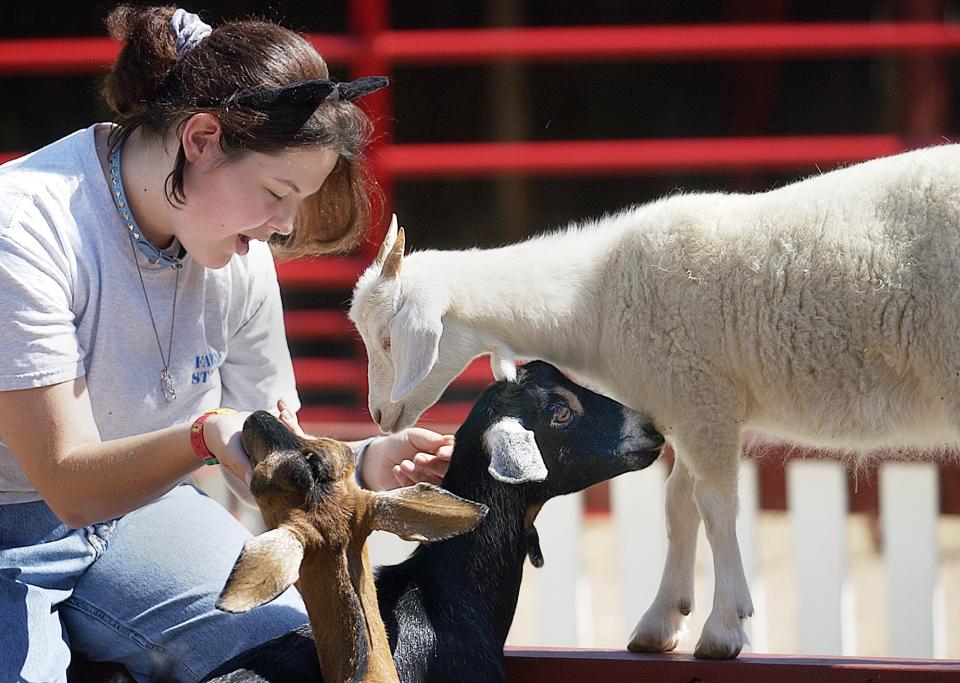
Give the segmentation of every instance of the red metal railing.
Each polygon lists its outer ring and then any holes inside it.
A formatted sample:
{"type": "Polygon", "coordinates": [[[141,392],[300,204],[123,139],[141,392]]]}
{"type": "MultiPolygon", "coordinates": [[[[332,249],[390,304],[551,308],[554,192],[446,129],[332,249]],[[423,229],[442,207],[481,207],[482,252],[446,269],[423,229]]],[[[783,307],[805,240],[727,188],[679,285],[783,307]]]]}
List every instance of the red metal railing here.
{"type": "MultiPolygon", "coordinates": [[[[389,30],[387,0],[353,0],[348,3],[350,35],[311,34],[307,37],[332,65],[348,66],[354,75],[385,73],[400,65],[487,63],[511,60],[527,62],[657,60],[771,60],[843,57],[942,55],[960,52],[960,26],[939,21],[826,23],[793,23],[438,30],[389,30]]],[[[607,175],[712,172],[804,171],[889,154],[915,145],[919,141],[896,135],[848,135],[844,136],[602,140],[541,142],[414,144],[391,144],[392,104],[389,88],[363,100],[379,129],[372,154],[373,169],[390,205],[391,187],[397,179],[495,176],[499,174],[548,175],[607,175]]],[[[120,46],[108,38],[43,38],[22,40],[0,40],[0,75],[101,72],[114,59],[120,46]]],[[[296,358],[297,381],[308,390],[344,390],[358,393],[355,407],[306,406],[304,414],[329,426],[334,422],[369,424],[364,405],[365,375],[360,346],[354,360],[296,358]]],[[[278,272],[285,291],[319,289],[348,291],[369,260],[374,238],[357,258],[308,260],[279,264],[278,272]]],[[[300,341],[356,340],[356,336],[340,311],[289,311],[286,318],[290,338],[300,341]]],[[[459,382],[461,387],[478,387],[490,378],[482,364],[474,366],[459,382]]],[[[465,415],[464,405],[435,408],[432,414],[455,423],[465,415]]],[[[17,151],[0,152],[0,162],[18,155],[17,151]]]]}
{"type": "MultiPolygon", "coordinates": [[[[525,61],[708,60],[778,59],[956,52],[960,47],[960,26],[938,22],[908,22],[687,25],[496,29],[429,30],[388,31],[384,3],[379,0],[354,0],[350,5],[352,36],[309,34],[309,39],[331,64],[350,64],[356,72],[384,72],[386,67],[408,64],[480,63],[509,60],[525,61]]],[[[0,73],[68,73],[101,71],[112,62],[120,48],[110,38],[43,38],[0,41],[0,73]]]]}
{"type": "Polygon", "coordinates": [[[819,164],[826,168],[842,163],[869,159],[902,151],[909,146],[906,140],[891,135],[864,135],[860,136],[833,136],[761,137],[535,142],[429,144],[387,145],[381,152],[381,169],[395,178],[485,176],[518,173],[526,176],[565,175],[669,174],[691,172],[742,172],[807,170],[819,164]]]}
{"type": "Polygon", "coordinates": [[[792,58],[954,51],[960,46],[960,27],[937,22],[853,23],[761,24],[622,26],[593,27],[386,31],[375,39],[370,49],[392,64],[487,62],[501,60],[536,61],[692,60],[792,58]]]}

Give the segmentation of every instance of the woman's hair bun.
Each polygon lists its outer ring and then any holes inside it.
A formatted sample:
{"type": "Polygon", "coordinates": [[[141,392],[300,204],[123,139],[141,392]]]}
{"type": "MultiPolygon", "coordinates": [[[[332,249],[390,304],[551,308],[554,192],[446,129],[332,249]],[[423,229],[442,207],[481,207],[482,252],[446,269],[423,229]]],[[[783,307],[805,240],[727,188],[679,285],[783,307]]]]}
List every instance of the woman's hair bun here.
{"type": "Polygon", "coordinates": [[[167,76],[178,60],[173,38],[170,32],[170,22],[176,7],[170,6],[139,7],[123,4],[111,11],[106,20],[106,26],[111,37],[125,43],[102,87],[103,96],[116,115],[127,116],[144,110],[156,103],[164,88],[167,76]]]}

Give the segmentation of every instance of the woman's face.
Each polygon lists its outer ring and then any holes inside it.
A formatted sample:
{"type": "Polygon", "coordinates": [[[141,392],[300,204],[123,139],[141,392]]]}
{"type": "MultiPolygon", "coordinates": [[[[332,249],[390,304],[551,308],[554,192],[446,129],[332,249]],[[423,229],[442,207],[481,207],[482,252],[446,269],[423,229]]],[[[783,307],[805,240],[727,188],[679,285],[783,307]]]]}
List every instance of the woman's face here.
{"type": "Polygon", "coordinates": [[[228,159],[219,148],[219,144],[211,144],[187,164],[184,173],[184,189],[187,203],[175,215],[174,232],[191,257],[208,268],[223,268],[234,255],[246,255],[251,240],[267,240],[275,233],[286,235],[292,231],[294,218],[302,200],[318,191],[335,166],[338,156],[333,150],[322,148],[303,148],[268,154],[256,152],[246,152],[228,159]]]}

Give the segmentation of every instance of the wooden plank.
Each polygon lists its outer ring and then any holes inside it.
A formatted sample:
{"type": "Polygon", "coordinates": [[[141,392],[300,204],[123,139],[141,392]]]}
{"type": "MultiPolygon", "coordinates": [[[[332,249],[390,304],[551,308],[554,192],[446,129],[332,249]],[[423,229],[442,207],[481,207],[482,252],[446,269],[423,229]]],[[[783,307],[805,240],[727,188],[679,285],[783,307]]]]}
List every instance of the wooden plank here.
{"type": "Polygon", "coordinates": [[[757,464],[750,460],[742,460],[740,467],[740,475],[738,489],[739,506],[736,524],[737,535],[742,560],[754,607],[754,616],[746,621],[745,627],[748,637],[750,650],[757,652],[764,652],[768,650],[766,614],[766,588],[760,569],[758,543],[759,483],[757,464]]]}
{"type": "Polygon", "coordinates": [[[610,481],[613,516],[620,560],[620,575],[622,590],[622,629],[625,639],[655,597],[666,557],[667,543],[665,516],[665,499],[664,484],[669,471],[668,465],[661,459],[642,471],[622,475],[610,481]]]}
{"type": "Polygon", "coordinates": [[[938,579],[938,487],[937,468],[935,463],[883,463],[880,468],[880,496],[884,551],[887,569],[889,643],[887,652],[896,657],[938,657],[945,653],[943,598],[938,579]]]}
{"type": "Polygon", "coordinates": [[[848,590],[846,566],[846,525],[847,503],[845,473],[841,462],[822,460],[792,460],[787,466],[788,500],[791,515],[797,595],[797,620],[798,648],[803,652],[820,655],[850,654],[855,645],[852,593],[848,590]]]}
{"type": "Polygon", "coordinates": [[[940,490],[940,514],[960,514],[960,459],[954,454],[949,454],[947,462],[941,462],[939,468],[940,490]]]}
{"type": "Polygon", "coordinates": [[[573,646],[590,644],[591,635],[588,629],[591,623],[588,598],[585,594],[589,587],[583,575],[580,548],[583,510],[583,493],[576,493],[549,500],[537,516],[536,524],[544,557],[544,566],[538,570],[537,591],[537,642],[546,646],[573,646]]]}
{"type": "MultiPolygon", "coordinates": [[[[808,449],[798,449],[791,446],[755,445],[747,451],[757,456],[760,476],[760,507],[765,510],[786,510],[785,466],[787,462],[797,458],[836,460],[834,454],[808,449]]],[[[931,454],[931,461],[938,463],[940,483],[940,514],[960,514],[960,456],[955,452],[931,454]]],[[[877,473],[871,470],[858,473],[856,477],[848,475],[848,498],[850,511],[877,513],[879,506],[877,473]]],[[[904,460],[904,456],[895,453],[890,455],[879,454],[871,457],[872,462],[904,460]]],[[[915,461],[914,457],[906,456],[908,460],[915,461]]]]}
{"type": "Polygon", "coordinates": [[[654,655],[631,653],[619,650],[585,650],[533,649],[508,647],[505,652],[506,679],[512,683],[581,683],[585,681],[622,682],[691,683],[769,683],[774,682],[809,683],[954,683],[960,679],[960,660],[928,660],[851,658],[742,654],[736,660],[724,661],[698,660],[687,654],[654,655]]]}

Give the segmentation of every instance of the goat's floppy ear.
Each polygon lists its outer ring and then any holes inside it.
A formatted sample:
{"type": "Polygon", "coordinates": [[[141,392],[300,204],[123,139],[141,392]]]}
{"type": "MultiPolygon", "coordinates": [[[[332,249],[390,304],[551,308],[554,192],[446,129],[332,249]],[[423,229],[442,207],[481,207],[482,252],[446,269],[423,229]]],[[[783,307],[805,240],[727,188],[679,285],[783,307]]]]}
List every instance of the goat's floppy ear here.
{"type": "Polygon", "coordinates": [[[499,345],[492,350],[490,359],[492,372],[496,380],[504,380],[515,381],[517,373],[516,368],[516,359],[511,349],[505,346],[499,345]]]}
{"type": "Polygon", "coordinates": [[[215,605],[220,610],[233,613],[241,613],[271,601],[277,597],[298,579],[300,566],[304,552],[303,544],[297,536],[283,526],[247,540],[215,605]]]}
{"type": "Polygon", "coordinates": [[[439,308],[418,298],[410,297],[393,317],[390,324],[391,355],[395,376],[390,398],[394,403],[409,393],[429,374],[438,358],[440,340],[443,330],[442,313],[439,308]]]}
{"type": "Polygon", "coordinates": [[[391,222],[386,233],[375,260],[375,264],[381,268],[381,271],[387,255],[392,248],[397,238],[398,232],[398,220],[396,214],[392,214],[391,222]]]}
{"type": "Polygon", "coordinates": [[[487,506],[467,500],[431,484],[420,483],[413,486],[373,494],[372,509],[372,523],[374,529],[388,531],[406,540],[429,542],[444,540],[467,532],[475,528],[488,512],[487,506]]]}
{"type": "Polygon", "coordinates": [[[381,277],[390,279],[395,278],[400,272],[403,260],[403,255],[405,247],[405,233],[403,228],[399,228],[395,239],[389,251],[386,255],[381,270],[381,277]]]}
{"type": "Polygon", "coordinates": [[[523,427],[516,418],[504,417],[487,429],[484,435],[484,442],[492,460],[487,470],[495,479],[507,483],[514,484],[532,481],[543,481],[547,476],[548,472],[532,432],[523,427]]]}

